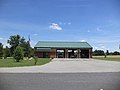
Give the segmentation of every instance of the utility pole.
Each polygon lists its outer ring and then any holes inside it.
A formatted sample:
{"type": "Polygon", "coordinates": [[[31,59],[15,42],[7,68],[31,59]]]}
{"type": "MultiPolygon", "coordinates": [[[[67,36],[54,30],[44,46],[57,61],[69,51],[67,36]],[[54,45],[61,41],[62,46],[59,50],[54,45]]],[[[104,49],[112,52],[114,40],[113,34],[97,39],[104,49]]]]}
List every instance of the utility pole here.
{"type": "Polygon", "coordinates": [[[28,35],[28,43],[30,47],[30,35],[28,35]]]}

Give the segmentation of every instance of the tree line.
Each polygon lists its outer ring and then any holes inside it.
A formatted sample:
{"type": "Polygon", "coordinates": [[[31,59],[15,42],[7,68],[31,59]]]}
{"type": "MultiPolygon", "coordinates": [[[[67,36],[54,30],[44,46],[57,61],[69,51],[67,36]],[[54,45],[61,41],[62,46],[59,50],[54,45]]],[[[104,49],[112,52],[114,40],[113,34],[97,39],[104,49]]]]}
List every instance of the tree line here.
{"type": "MultiPolygon", "coordinates": [[[[0,41],[0,59],[2,59],[4,57],[5,60],[7,57],[14,57],[14,59],[18,62],[24,58],[22,57],[29,57],[27,58],[34,57],[34,50],[30,45],[30,41],[28,40],[27,42],[24,37],[22,37],[19,35],[13,35],[12,37],[11,35],[7,41],[7,43],[8,43],[10,47],[6,46],[7,47],[3,48],[3,45],[0,41]]],[[[96,50],[94,51],[93,52],[94,57],[95,56],[110,55],[120,55],[120,52],[116,51],[112,52],[109,52],[108,49],[105,53],[103,50],[96,50]]]]}
{"type": "Polygon", "coordinates": [[[103,50],[95,50],[94,52],[93,50],[93,55],[96,56],[97,56],[110,55],[120,55],[120,52],[116,51],[112,52],[108,52],[110,51],[108,50],[107,49],[105,53],[103,50]]]}
{"type": "Polygon", "coordinates": [[[12,35],[14,36],[10,36],[8,40],[7,39],[7,43],[11,46],[10,47],[6,46],[7,47],[3,48],[3,45],[0,41],[0,58],[4,58],[3,57],[6,59],[8,57],[14,57],[18,63],[20,59],[21,61],[23,58],[24,57],[28,57],[29,58],[34,56],[34,50],[30,45],[30,41],[26,41],[24,37],[22,37],[19,35],[12,35]]]}

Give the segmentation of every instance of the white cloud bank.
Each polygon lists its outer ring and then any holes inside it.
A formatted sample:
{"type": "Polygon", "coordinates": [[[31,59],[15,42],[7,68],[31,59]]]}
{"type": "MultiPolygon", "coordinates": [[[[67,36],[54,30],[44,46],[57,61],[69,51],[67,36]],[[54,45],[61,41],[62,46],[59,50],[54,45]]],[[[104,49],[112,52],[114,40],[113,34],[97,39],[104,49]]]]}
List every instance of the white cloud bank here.
{"type": "Polygon", "coordinates": [[[50,29],[57,30],[62,30],[62,26],[61,28],[60,25],[56,23],[52,23],[49,27],[50,29]]]}

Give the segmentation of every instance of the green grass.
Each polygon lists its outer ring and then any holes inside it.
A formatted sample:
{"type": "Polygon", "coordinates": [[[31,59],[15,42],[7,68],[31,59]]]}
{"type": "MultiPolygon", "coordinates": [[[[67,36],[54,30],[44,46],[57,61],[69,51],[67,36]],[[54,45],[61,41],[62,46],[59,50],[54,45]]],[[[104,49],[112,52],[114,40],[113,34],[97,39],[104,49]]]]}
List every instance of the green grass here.
{"type": "Polygon", "coordinates": [[[100,57],[93,57],[93,59],[103,60],[112,61],[119,61],[120,63],[120,58],[106,57],[108,58],[100,57]]]}
{"type": "MultiPolygon", "coordinates": [[[[7,58],[9,59],[0,59],[0,67],[16,67],[29,66],[35,66],[35,60],[34,59],[30,60],[23,60],[19,62],[14,62],[16,61],[12,58],[7,58]]],[[[42,65],[50,62],[52,60],[49,58],[38,58],[37,61],[36,65],[42,65]]]]}

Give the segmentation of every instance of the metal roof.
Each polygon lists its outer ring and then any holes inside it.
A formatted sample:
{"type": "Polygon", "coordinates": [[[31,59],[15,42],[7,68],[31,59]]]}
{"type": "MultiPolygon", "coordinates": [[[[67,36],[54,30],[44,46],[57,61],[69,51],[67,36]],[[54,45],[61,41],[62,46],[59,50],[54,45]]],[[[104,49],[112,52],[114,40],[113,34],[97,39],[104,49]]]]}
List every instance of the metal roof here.
{"type": "Polygon", "coordinates": [[[93,48],[86,42],[65,42],[51,41],[39,41],[35,46],[35,48],[93,48]]]}
{"type": "Polygon", "coordinates": [[[37,50],[40,50],[43,51],[41,50],[46,51],[50,51],[52,49],[50,48],[43,48],[37,47],[37,50]]]}

